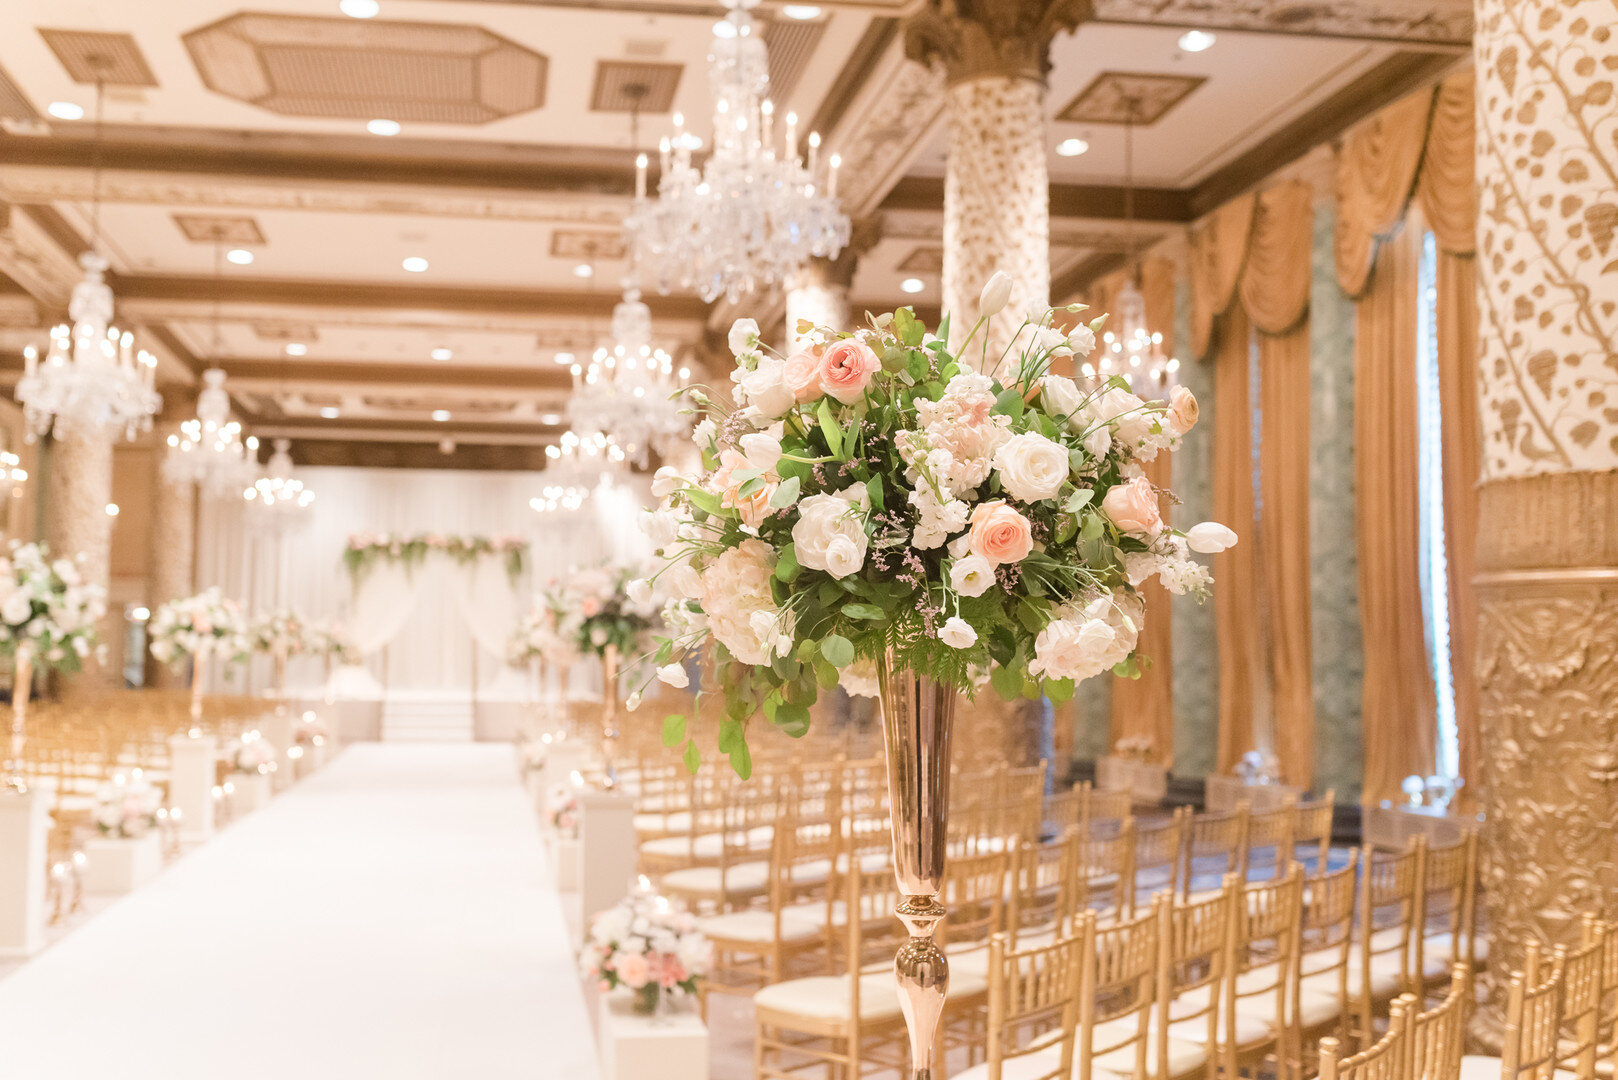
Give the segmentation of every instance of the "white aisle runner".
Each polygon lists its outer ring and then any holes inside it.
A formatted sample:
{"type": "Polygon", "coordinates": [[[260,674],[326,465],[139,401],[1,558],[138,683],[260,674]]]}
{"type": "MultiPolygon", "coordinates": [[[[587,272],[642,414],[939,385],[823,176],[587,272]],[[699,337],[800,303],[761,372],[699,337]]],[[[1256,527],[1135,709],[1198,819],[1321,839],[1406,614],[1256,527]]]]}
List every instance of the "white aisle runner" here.
{"type": "Polygon", "coordinates": [[[9,1080],[221,1080],[596,1080],[595,1053],[557,895],[548,883],[537,822],[506,745],[360,745],[259,812],[239,822],[0,982],[0,1075],[9,1080]]]}

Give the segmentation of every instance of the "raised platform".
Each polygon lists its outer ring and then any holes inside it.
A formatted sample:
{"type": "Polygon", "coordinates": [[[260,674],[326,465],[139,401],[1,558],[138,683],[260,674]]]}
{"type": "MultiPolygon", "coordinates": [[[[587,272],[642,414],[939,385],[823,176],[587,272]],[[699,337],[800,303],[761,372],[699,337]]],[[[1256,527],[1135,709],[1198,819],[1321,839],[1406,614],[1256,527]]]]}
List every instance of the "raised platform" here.
{"type": "Polygon", "coordinates": [[[381,740],[385,742],[471,742],[474,735],[473,703],[469,695],[444,695],[408,694],[404,695],[389,695],[382,704],[381,740]]]}

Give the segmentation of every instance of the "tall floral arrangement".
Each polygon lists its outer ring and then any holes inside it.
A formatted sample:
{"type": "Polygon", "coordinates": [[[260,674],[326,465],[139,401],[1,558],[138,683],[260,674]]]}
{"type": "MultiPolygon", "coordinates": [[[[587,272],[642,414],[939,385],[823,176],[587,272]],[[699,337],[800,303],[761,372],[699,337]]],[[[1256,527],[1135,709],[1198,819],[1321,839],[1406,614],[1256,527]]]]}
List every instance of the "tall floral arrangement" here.
{"type": "MultiPolygon", "coordinates": [[[[999,274],[983,295],[982,316],[952,350],[948,320],[933,334],[906,307],[852,330],[800,324],[806,343],[790,357],[768,351],[750,319],[731,329],[733,408],[698,390],[691,393],[704,415],[694,434],[703,469],[692,476],[664,470],[653,481],[662,503],[647,528],[664,562],[658,580],[674,596],[655,657],[659,678],[680,685],[679,659],[711,636],[718,644],[716,689],[726,701],[718,745],[742,776],[751,770],[745,728],[755,713],[794,736],[805,732],[817,693],[847,679],[867,690],[876,660],[964,690],[983,669],[1000,695],[1069,699],[1077,681],[1104,672],[1137,675],[1142,583],[1156,575],[1171,592],[1203,594],[1211,577],[1190,553],[1219,551],[1236,539],[1225,527],[1208,522],[1182,532],[1167,525],[1143,465],[1173,446],[1197,420],[1196,398],[1179,386],[1167,401],[1143,401],[1119,378],[1067,377],[1094,349],[1103,318],[1077,323],[1083,305],[1029,311],[1006,350],[991,353],[982,327],[1005,303],[1009,281],[999,274]]],[[[680,745],[693,769],[701,755],[676,715],[665,721],[665,742],[680,745]]]]}
{"type": "Polygon", "coordinates": [[[251,622],[248,631],[248,638],[252,652],[271,654],[287,657],[313,652],[318,642],[313,628],[294,612],[288,609],[279,609],[256,616],[251,622]]]}
{"type": "Polygon", "coordinates": [[[319,623],[306,626],[307,653],[342,664],[358,664],[361,658],[358,645],[341,625],[336,623],[319,623]]]}
{"type": "Polygon", "coordinates": [[[536,658],[552,664],[567,665],[576,658],[578,651],[575,641],[577,628],[564,629],[567,607],[560,589],[553,585],[541,592],[532,608],[522,618],[508,641],[508,660],[515,665],[523,665],[536,658]]]}
{"type": "Polygon", "coordinates": [[[97,622],[105,613],[105,592],[100,586],[84,582],[79,560],[52,558],[47,545],[12,541],[0,563],[0,653],[15,657],[23,654],[35,669],[76,671],[97,648],[97,622]]]}
{"type": "Polygon", "coordinates": [[[212,587],[194,596],[172,600],[158,607],[146,627],[152,655],[161,662],[175,664],[205,649],[210,656],[227,660],[239,659],[249,651],[250,641],[248,623],[238,602],[224,596],[218,587],[212,587]]]}
{"type": "Polygon", "coordinates": [[[574,571],[567,578],[561,590],[560,603],[561,618],[559,631],[582,654],[603,656],[610,645],[622,656],[632,655],[644,648],[659,608],[649,580],[638,577],[638,569],[626,565],[606,564],[574,571]]]}

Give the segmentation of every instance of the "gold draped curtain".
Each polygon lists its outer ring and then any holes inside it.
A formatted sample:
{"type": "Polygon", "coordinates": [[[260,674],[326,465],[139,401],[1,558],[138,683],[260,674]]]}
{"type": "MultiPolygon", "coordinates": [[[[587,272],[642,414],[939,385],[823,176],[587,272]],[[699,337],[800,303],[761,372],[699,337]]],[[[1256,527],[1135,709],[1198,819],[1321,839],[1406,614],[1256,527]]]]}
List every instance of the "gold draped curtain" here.
{"type": "Polygon", "coordinates": [[[1193,350],[1215,363],[1215,518],[1237,531],[1241,543],[1214,559],[1220,682],[1218,768],[1228,773],[1245,752],[1261,745],[1273,745],[1284,781],[1308,788],[1313,779],[1314,725],[1309,562],[1309,426],[1310,404],[1308,304],[1312,279],[1313,188],[1303,181],[1288,181],[1226,203],[1192,232],[1191,256],[1193,350]],[[1256,494],[1252,421],[1254,404],[1260,409],[1256,494]],[[1259,400],[1250,401],[1250,374],[1256,348],[1259,400]]]}
{"type": "MultiPolygon", "coordinates": [[[[1170,594],[1154,579],[1141,590],[1145,603],[1145,622],[1136,648],[1149,662],[1137,679],[1113,678],[1108,748],[1125,738],[1142,737],[1149,739],[1153,748],[1152,760],[1168,767],[1173,763],[1172,628],[1170,594]]],[[[1138,286],[1144,299],[1148,327],[1172,342],[1174,317],[1176,264],[1170,258],[1150,257],[1141,262],[1138,286]]],[[[1089,290],[1089,302],[1095,311],[1115,311],[1115,298],[1131,272],[1126,269],[1099,279],[1089,290]]],[[[1172,487],[1172,455],[1164,453],[1143,468],[1153,486],[1165,491],[1172,487]]],[[[1163,504],[1165,521],[1171,517],[1170,506],[1163,504]]]]}
{"type": "Polygon", "coordinates": [[[1406,97],[1350,133],[1339,157],[1335,263],[1339,284],[1356,302],[1355,379],[1356,411],[1356,473],[1361,614],[1365,657],[1362,717],[1365,752],[1365,802],[1397,797],[1403,776],[1432,773],[1435,763],[1435,693],[1428,661],[1419,577],[1418,419],[1416,406],[1417,324],[1417,264],[1423,227],[1433,230],[1437,249],[1436,320],[1452,660],[1462,776],[1474,781],[1477,750],[1476,688],[1472,662],[1476,617],[1473,577],[1479,447],[1475,374],[1476,314],[1473,78],[1469,71],[1406,97]]]}

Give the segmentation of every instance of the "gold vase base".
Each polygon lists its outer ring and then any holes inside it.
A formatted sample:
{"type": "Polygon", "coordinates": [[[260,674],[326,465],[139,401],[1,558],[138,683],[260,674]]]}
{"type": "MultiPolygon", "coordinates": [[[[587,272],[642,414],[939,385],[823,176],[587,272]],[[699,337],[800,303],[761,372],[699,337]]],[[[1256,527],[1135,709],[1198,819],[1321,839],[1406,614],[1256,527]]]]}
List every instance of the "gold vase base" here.
{"type": "Polygon", "coordinates": [[[895,971],[901,1008],[909,1031],[913,1080],[931,1080],[934,1044],[948,989],[949,967],[946,955],[932,936],[947,911],[934,895],[908,895],[896,906],[895,913],[905,926],[911,938],[898,949],[895,959],[895,971]]]}

